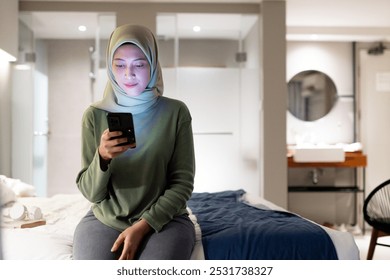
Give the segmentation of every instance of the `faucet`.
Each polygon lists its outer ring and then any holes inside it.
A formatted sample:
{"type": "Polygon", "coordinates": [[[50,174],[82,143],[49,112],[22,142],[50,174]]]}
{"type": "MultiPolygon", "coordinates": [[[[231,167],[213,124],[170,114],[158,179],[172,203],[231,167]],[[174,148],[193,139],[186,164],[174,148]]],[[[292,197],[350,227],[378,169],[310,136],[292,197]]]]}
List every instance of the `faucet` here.
{"type": "Polygon", "coordinates": [[[315,168],[310,172],[313,184],[318,184],[319,175],[321,175],[323,171],[324,170],[317,168],[315,168]]]}

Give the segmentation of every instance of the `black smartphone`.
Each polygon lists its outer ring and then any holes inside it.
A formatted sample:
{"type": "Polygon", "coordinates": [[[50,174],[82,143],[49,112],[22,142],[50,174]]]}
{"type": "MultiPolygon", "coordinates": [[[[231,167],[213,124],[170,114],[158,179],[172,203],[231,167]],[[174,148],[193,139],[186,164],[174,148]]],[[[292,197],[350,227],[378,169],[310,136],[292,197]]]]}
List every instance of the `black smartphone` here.
{"type": "Polygon", "coordinates": [[[118,145],[120,145],[121,146],[131,144],[131,148],[135,148],[136,146],[136,141],[134,127],[133,118],[131,113],[108,113],[107,116],[107,120],[110,133],[112,131],[121,131],[122,135],[114,138],[120,138],[127,137],[127,142],[118,145]]]}

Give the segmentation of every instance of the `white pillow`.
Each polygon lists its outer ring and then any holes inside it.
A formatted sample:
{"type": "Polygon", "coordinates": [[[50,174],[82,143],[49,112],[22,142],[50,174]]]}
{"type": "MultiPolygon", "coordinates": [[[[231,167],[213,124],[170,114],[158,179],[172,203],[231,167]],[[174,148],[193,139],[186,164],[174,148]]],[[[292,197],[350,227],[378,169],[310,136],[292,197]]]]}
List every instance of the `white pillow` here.
{"type": "Polygon", "coordinates": [[[16,200],[16,194],[9,188],[4,184],[3,183],[1,179],[0,180],[0,206],[6,205],[7,204],[16,200]]]}
{"type": "Polygon", "coordinates": [[[25,183],[18,179],[8,178],[4,175],[0,175],[0,183],[4,185],[10,189],[19,197],[29,197],[36,196],[35,187],[26,183],[25,183]]]}

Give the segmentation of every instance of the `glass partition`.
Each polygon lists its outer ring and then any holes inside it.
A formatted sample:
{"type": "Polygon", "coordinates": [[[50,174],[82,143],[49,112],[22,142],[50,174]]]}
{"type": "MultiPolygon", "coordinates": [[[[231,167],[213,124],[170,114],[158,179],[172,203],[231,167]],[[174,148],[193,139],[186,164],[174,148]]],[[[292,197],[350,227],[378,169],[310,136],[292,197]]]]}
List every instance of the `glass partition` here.
{"type": "Polygon", "coordinates": [[[259,112],[258,108],[259,98],[258,71],[259,67],[258,28],[258,15],[230,14],[206,14],[180,13],[178,14],[158,14],[157,19],[157,32],[160,54],[160,61],[162,65],[164,78],[164,95],[179,99],[186,103],[192,113],[197,167],[195,183],[195,191],[215,191],[243,186],[247,188],[253,188],[253,193],[258,193],[258,176],[259,112]]]}
{"type": "Polygon", "coordinates": [[[105,65],[105,50],[108,38],[116,25],[116,16],[112,13],[68,12],[22,12],[18,15],[20,20],[19,31],[19,52],[18,61],[14,63],[13,72],[12,117],[12,176],[36,187],[37,195],[42,196],[72,192],[75,182],[74,177],[80,169],[81,130],[77,129],[80,125],[83,112],[92,101],[101,97],[107,80],[105,65]],[[68,152],[70,146],[73,152],[68,152]]]}

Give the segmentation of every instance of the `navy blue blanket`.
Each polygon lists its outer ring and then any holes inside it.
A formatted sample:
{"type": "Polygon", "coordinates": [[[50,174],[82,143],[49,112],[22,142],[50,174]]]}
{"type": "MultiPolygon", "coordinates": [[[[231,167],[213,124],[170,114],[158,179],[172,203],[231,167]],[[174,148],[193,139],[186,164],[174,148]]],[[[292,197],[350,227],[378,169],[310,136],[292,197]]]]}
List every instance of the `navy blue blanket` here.
{"type": "Polygon", "coordinates": [[[241,260],[249,259],[266,260],[326,260],[337,259],[337,254],[332,241],[326,232],[319,226],[294,214],[280,211],[260,209],[241,202],[241,197],[246,192],[242,190],[213,193],[193,193],[188,205],[196,217],[202,232],[202,242],[206,259],[222,260],[226,259],[241,260]]]}

